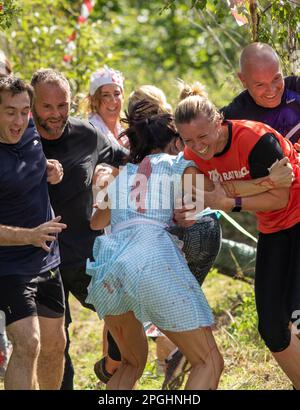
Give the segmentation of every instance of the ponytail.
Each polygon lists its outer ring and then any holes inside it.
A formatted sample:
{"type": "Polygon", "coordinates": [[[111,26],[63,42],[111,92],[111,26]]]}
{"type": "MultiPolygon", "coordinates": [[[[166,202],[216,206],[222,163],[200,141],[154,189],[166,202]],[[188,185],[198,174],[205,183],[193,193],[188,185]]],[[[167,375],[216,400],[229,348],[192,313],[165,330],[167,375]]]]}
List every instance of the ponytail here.
{"type": "Polygon", "coordinates": [[[179,99],[180,101],[190,96],[194,96],[196,95],[208,98],[208,95],[205,90],[205,86],[199,82],[195,82],[192,84],[185,83],[183,80],[179,79],[178,78],[178,82],[180,89],[179,99]]]}
{"type": "Polygon", "coordinates": [[[177,106],[175,112],[175,121],[176,125],[189,123],[194,120],[198,118],[206,118],[209,122],[213,122],[222,121],[223,117],[211,101],[207,98],[207,94],[204,90],[204,86],[198,82],[191,85],[187,84],[181,81],[180,101],[177,106]]]}

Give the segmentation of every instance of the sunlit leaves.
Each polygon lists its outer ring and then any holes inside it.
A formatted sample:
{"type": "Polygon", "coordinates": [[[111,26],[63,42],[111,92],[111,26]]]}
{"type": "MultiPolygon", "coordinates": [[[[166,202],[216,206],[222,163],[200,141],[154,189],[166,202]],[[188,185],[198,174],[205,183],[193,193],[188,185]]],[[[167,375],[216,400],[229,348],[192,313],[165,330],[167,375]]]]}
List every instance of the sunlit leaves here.
{"type": "Polygon", "coordinates": [[[0,30],[5,30],[9,28],[13,22],[17,17],[20,11],[20,7],[17,5],[17,1],[13,0],[8,0],[4,1],[0,1],[0,30]]]}

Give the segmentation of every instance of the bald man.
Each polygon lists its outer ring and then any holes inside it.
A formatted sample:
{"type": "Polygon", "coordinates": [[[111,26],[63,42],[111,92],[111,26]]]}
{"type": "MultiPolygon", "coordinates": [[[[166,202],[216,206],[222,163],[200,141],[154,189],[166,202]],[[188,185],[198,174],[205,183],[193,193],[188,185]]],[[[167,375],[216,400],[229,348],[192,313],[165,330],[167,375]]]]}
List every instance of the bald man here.
{"type": "MultiPolygon", "coordinates": [[[[249,44],[243,50],[240,57],[240,70],[238,76],[245,89],[227,106],[221,109],[225,119],[247,119],[266,123],[279,132],[294,144],[297,143],[300,137],[300,76],[295,76],[283,77],[280,60],[277,54],[273,48],[266,44],[257,42],[249,44]]],[[[299,151],[300,145],[295,147],[299,151]]]]}
{"type": "Polygon", "coordinates": [[[278,131],[293,143],[297,142],[300,137],[300,76],[295,76],[283,77],[280,60],[273,48],[266,44],[262,43],[252,43],[244,48],[240,57],[240,70],[238,76],[244,86],[245,90],[241,93],[227,106],[221,109],[225,118],[232,119],[246,119],[263,122],[269,125],[278,131]]]}

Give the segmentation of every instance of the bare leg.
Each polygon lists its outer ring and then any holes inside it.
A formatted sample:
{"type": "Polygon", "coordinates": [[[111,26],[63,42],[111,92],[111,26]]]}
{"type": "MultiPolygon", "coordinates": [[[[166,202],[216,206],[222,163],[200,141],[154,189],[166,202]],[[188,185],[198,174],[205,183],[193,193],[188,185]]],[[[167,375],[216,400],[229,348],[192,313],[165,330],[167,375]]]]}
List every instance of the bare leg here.
{"type": "Polygon", "coordinates": [[[173,352],[176,348],[176,347],[172,341],[168,339],[165,335],[161,336],[156,337],[156,354],[158,362],[161,365],[165,373],[166,365],[165,360],[167,359],[171,352],[173,352]]]}
{"type": "Polygon", "coordinates": [[[103,335],[102,333],[103,341],[103,346],[102,350],[103,352],[103,356],[107,356],[108,352],[108,346],[107,335],[108,331],[107,326],[104,322],[103,333],[102,331],[103,335]]]}
{"type": "Polygon", "coordinates": [[[105,359],[105,369],[110,375],[114,374],[116,370],[120,367],[121,363],[121,361],[117,361],[113,359],[108,356],[106,356],[105,359]]]}
{"type": "Polygon", "coordinates": [[[298,326],[298,327],[295,325],[291,323],[290,326],[289,325],[291,331],[296,335],[299,340],[300,338],[300,329],[298,329],[299,325],[298,326]]]}
{"type": "Polygon", "coordinates": [[[64,354],[66,343],[66,339],[64,325],[64,317],[58,318],[48,318],[39,316],[41,340],[41,345],[40,354],[38,360],[38,377],[39,385],[41,390],[56,390],[60,389],[63,376],[64,366],[64,354]]]}
{"type": "Polygon", "coordinates": [[[289,346],[284,350],[280,352],[272,353],[279,365],[291,381],[296,389],[300,391],[300,341],[296,334],[291,333],[291,341],[289,346]]]}
{"type": "Polygon", "coordinates": [[[105,321],[109,330],[119,347],[121,354],[121,365],[111,378],[107,385],[107,389],[112,390],[132,390],[136,382],[142,375],[146,363],[148,351],[148,345],[143,326],[134,316],[133,312],[128,312],[118,316],[106,316],[105,321]]]}
{"type": "Polygon", "coordinates": [[[156,339],[156,345],[157,357],[159,360],[163,360],[167,358],[170,354],[171,352],[175,350],[177,346],[170,340],[164,335],[162,336],[158,336],[156,339]]]}
{"type": "Polygon", "coordinates": [[[162,331],[179,349],[185,356],[191,365],[191,371],[185,388],[188,390],[202,390],[217,389],[220,377],[224,366],[223,359],[216,344],[210,327],[206,327],[184,332],[173,332],[162,330],[162,331]]]}
{"type": "Polygon", "coordinates": [[[4,380],[5,389],[12,390],[35,390],[39,388],[37,378],[37,362],[40,349],[40,335],[39,322],[37,316],[31,316],[12,323],[7,328],[7,334],[13,346],[13,351],[9,361],[4,380]]]}
{"type": "Polygon", "coordinates": [[[111,358],[108,354],[108,348],[109,344],[108,337],[108,329],[106,324],[104,324],[103,331],[103,355],[105,358],[105,369],[108,373],[112,375],[119,367],[121,365],[121,361],[115,360],[111,358]]]}

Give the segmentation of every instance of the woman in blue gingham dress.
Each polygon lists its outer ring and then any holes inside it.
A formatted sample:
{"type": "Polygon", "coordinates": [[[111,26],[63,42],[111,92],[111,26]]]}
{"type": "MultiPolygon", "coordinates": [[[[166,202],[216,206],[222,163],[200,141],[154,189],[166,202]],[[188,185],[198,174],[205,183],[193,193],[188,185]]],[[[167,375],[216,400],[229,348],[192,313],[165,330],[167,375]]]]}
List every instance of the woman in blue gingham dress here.
{"type": "MultiPolygon", "coordinates": [[[[93,304],[100,318],[104,319],[121,352],[122,365],[112,377],[108,384],[108,388],[131,388],[142,373],[146,361],[147,353],[146,340],[142,323],[150,321],[160,328],[182,351],[192,364],[193,369],[190,375],[187,388],[216,388],[221,370],[221,360],[210,329],[213,323],[213,315],[204,295],[173,238],[166,229],[172,222],[174,205],[184,172],[194,166],[192,162],[184,160],[182,155],[175,157],[161,152],[175,135],[171,115],[154,116],[144,121],[143,128],[137,126],[135,121],[130,122],[127,134],[130,140],[132,131],[136,139],[139,135],[149,153],[136,163],[129,163],[109,187],[108,196],[110,201],[112,234],[98,237],[95,242],[93,252],[94,260],[87,263],[87,272],[92,278],[88,291],[87,302],[93,304]],[[150,154],[153,149],[159,152],[150,154]]],[[[101,221],[109,211],[98,210],[93,218],[101,221]]]]}

